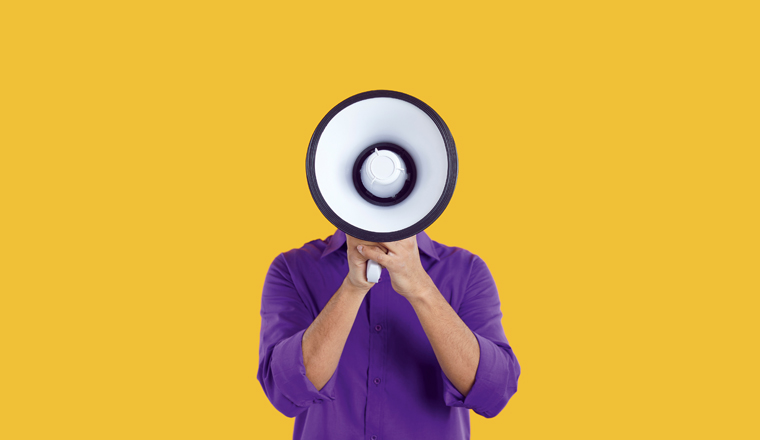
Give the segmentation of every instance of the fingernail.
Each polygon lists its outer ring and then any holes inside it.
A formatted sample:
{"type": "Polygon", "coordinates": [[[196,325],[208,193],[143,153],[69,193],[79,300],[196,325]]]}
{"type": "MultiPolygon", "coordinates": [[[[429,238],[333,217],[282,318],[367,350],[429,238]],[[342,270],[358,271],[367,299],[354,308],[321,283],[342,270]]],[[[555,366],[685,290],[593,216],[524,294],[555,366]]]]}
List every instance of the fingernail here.
{"type": "Polygon", "coordinates": [[[357,245],[357,250],[361,253],[363,253],[363,247],[364,246],[360,245],[358,247],[357,245]]]}

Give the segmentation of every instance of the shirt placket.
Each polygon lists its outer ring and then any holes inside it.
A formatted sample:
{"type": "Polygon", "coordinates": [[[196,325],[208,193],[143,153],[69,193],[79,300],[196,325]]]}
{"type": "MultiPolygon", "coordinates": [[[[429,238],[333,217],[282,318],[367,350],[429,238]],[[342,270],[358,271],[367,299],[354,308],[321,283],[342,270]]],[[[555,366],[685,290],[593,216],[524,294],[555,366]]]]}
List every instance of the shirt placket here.
{"type": "Polygon", "coordinates": [[[369,323],[370,327],[368,383],[367,396],[367,404],[365,416],[365,440],[383,440],[381,431],[383,416],[385,395],[384,388],[386,384],[385,365],[388,329],[386,322],[387,297],[391,286],[387,270],[383,268],[380,281],[373,286],[370,292],[371,297],[369,315],[369,323]]]}

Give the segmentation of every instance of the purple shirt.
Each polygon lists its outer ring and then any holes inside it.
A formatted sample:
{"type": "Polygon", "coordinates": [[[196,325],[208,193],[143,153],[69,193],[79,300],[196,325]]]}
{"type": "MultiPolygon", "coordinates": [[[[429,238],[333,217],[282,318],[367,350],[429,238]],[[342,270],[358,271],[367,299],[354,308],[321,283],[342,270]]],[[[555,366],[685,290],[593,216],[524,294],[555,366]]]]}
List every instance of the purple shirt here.
{"type": "Polygon", "coordinates": [[[469,409],[487,418],[497,415],[516,391],[520,367],[506,338],[501,322],[500,302],[496,285],[488,268],[481,258],[462,248],[446,246],[431,240],[425,232],[418,233],[417,240],[422,264],[443,296],[475,335],[480,347],[480,358],[473,387],[465,398],[443,373],[428,339],[410,303],[393,290],[387,269],[382,269],[380,281],[371,288],[361,304],[335,372],[319,392],[306,377],[301,344],[304,332],[339,288],[348,273],[345,233],[338,230],[325,240],[314,240],[299,248],[279,254],[269,268],[263,287],[258,378],[269,400],[284,415],[295,418],[294,439],[437,440],[470,438],[469,409]]]}

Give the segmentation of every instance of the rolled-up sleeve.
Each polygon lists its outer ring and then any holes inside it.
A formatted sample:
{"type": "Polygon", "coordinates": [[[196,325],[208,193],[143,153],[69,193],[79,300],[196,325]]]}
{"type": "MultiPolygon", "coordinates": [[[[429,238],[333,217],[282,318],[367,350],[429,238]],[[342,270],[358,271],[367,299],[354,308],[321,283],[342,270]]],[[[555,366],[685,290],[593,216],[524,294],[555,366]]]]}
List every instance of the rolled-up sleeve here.
{"type": "Polygon", "coordinates": [[[444,400],[446,405],[454,407],[465,407],[487,418],[496,416],[504,407],[517,390],[517,383],[521,371],[520,366],[506,338],[501,322],[502,316],[499,297],[495,282],[486,264],[480,257],[473,255],[470,273],[464,298],[458,312],[460,317],[475,335],[480,347],[480,358],[473,385],[467,396],[463,396],[443,373],[444,389],[444,400]]]}
{"type": "Polygon", "coordinates": [[[318,390],[306,376],[303,358],[302,343],[303,334],[315,318],[313,314],[308,310],[293,284],[284,254],[280,254],[275,258],[266,275],[262,294],[259,363],[257,377],[267,397],[276,409],[288,417],[294,417],[312,405],[334,400],[335,373],[328,381],[322,389],[318,390]]]}

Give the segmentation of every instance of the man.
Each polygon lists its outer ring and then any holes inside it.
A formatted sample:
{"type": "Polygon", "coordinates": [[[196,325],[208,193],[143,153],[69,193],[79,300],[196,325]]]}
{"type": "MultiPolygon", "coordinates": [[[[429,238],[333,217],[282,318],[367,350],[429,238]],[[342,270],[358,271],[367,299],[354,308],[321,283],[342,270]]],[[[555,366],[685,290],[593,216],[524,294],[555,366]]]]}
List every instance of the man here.
{"type": "Polygon", "coordinates": [[[425,232],[401,241],[384,243],[362,242],[338,230],[332,236],[277,255],[265,278],[261,311],[262,318],[258,378],[270,402],[287,417],[295,417],[294,439],[436,440],[469,438],[469,408],[486,418],[497,415],[516,391],[520,368],[501,326],[500,299],[493,279],[483,259],[461,248],[446,246],[431,240],[425,232]],[[372,284],[366,281],[366,265],[369,258],[383,265],[379,283],[372,284]]]}

